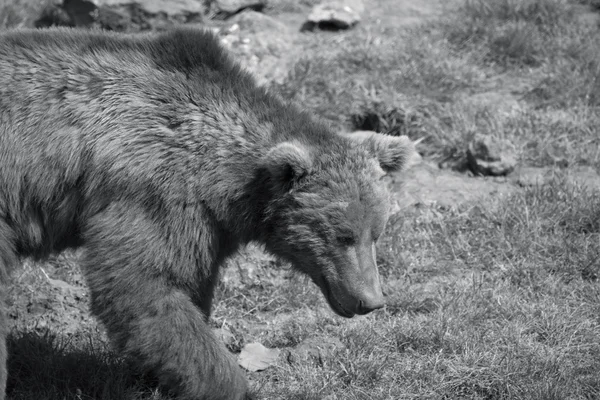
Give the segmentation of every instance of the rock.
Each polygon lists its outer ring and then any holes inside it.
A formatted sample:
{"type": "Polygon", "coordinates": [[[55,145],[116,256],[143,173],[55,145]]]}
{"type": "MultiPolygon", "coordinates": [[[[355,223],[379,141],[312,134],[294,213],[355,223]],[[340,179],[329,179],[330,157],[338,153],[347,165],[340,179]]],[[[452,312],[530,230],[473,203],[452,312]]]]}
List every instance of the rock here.
{"type": "Polygon", "coordinates": [[[95,0],[98,8],[95,14],[96,25],[104,29],[120,31],[130,31],[163,30],[182,23],[195,22],[201,20],[205,10],[202,2],[197,0],[116,0],[95,0]]]}
{"type": "Polygon", "coordinates": [[[302,30],[309,30],[317,27],[323,29],[347,29],[358,23],[361,19],[360,15],[364,10],[364,6],[362,0],[332,0],[314,6],[302,30]]]}
{"type": "Polygon", "coordinates": [[[498,176],[502,176],[507,175],[514,170],[517,163],[517,159],[514,148],[510,142],[489,136],[477,135],[469,144],[467,151],[467,161],[470,169],[477,175],[498,176]]]}
{"type": "Polygon", "coordinates": [[[159,30],[169,28],[180,23],[194,22],[200,20],[205,10],[203,3],[199,0],[96,0],[92,1],[86,0],[63,0],[62,4],[53,4],[47,7],[35,23],[35,27],[64,26],[85,27],[121,31],[159,30]]]}
{"type": "Polygon", "coordinates": [[[301,51],[292,52],[294,37],[288,27],[271,17],[252,10],[246,10],[231,18],[232,25],[220,32],[222,43],[236,55],[236,59],[241,62],[244,67],[256,76],[259,84],[268,84],[272,82],[281,83],[286,77],[290,69],[301,55],[301,51]]]}
{"type": "Polygon", "coordinates": [[[274,18],[265,14],[251,10],[247,10],[237,14],[231,18],[231,22],[238,25],[240,31],[245,34],[276,33],[290,33],[286,25],[274,18]]]}
{"type": "Polygon", "coordinates": [[[97,7],[109,7],[114,8],[118,7],[137,6],[142,11],[152,15],[163,13],[169,16],[184,15],[197,14],[201,14],[205,11],[202,1],[196,0],[121,0],[96,0],[97,7]]]}
{"type": "Polygon", "coordinates": [[[224,18],[228,18],[244,10],[249,9],[256,11],[260,11],[264,9],[267,3],[267,0],[216,0],[211,3],[212,12],[224,18]]]}
{"type": "Polygon", "coordinates": [[[35,22],[35,27],[40,28],[55,26],[84,27],[91,27],[95,20],[94,15],[97,9],[96,5],[92,1],[82,0],[63,0],[63,3],[53,3],[47,6],[42,12],[39,17],[35,22]]]}

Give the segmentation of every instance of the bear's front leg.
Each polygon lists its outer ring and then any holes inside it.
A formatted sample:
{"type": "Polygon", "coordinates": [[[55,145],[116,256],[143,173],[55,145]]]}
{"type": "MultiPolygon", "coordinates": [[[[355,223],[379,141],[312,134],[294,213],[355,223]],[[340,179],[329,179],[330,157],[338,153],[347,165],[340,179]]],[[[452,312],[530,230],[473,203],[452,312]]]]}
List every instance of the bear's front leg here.
{"type": "Polygon", "coordinates": [[[91,291],[91,311],[103,322],[116,349],[137,363],[143,369],[152,371],[158,377],[161,384],[182,399],[231,400],[241,400],[247,397],[247,384],[242,371],[224,345],[214,337],[205,319],[205,315],[191,300],[185,283],[190,281],[175,266],[179,255],[170,252],[168,244],[161,240],[162,230],[130,207],[126,208],[111,207],[91,221],[85,233],[85,251],[82,266],[91,291]]]}

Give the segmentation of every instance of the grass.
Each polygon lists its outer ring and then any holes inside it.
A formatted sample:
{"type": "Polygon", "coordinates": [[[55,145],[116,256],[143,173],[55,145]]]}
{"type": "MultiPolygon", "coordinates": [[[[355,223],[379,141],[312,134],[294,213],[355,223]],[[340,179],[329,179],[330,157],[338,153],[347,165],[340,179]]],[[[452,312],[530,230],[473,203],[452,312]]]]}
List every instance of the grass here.
{"type": "MultiPolygon", "coordinates": [[[[594,398],[600,394],[600,354],[597,275],[600,270],[600,203],[597,195],[558,179],[548,186],[532,188],[502,201],[492,202],[476,212],[471,208],[454,211],[432,211],[393,222],[379,248],[379,262],[388,297],[388,308],[368,317],[347,321],[321,317],[319,308],[294,313],[300,321],[309,321],[308,330],[312,335],[325,333],[340,338],[345,347],[322,362],[319,368],[289,365],[260,375],[264,398],[331,399],[471,398],[502,399],[594,398]],[[281,395],[280,380],[285,380],[286,397],[281,395]]],[[[269,329],[286,338],[282,343],[288,343],[290,332],[275,325],[269,329]]],[[[299,322],[293,331],[301,338],[310,333],[299,322]]]]}
{"type": "Polygon", "coordinates": [[[370,129],[395,134],[407,134],[413,138],[424,138],[423,153],[439,159],[462,158],[468,142],[475,132],[500,135],[522,148],[525,162],[537,165],[552,165],[558,163],[600,165],[598,155],[590,146],[597,146],[597,127],[600,86],[600,31],[597,23],[583,22],[573,4],[564,0],[504,0],[496,1],[470,0],[441,21],[409,30],[391,26],[362,26],[362,31],[323,40],[298,63],[286,82],[274,88],[285,96],[316,112],[339,130],[370,129]],[[470,100],[475,93],[491,99],[487,102],[470,100]],[[584,152],[573,151],[571,146],[586,148],[584,152]]]}
{"type": "MultiPolygon", "coordinates": [[[[345,321],[325,320],[309,329],[313,332],[327,332],[341,340],[345,348],[324,361],[319,369],[307,369],[306,365],[285,367],[261,378],[274,387],[263,391],[265,398],[281,398],[281,387],[272,383],[285,380],[287,390],[299,399],[331,399],[472,398],[503,399],[594,398],[600,394],[600,354],[597,275],[600,270],[600,203],[597,195],[558,179],[548,186],[532,188],[502,201],[487,204],[485,209],[429,212],[393,222],[379,248],[379,261],[389,300],[386,310],[359,320],[345,321]]],[[[320,311],[303,310],[297,318],[310,319],[320,311]]],[[[306,335],[303,329],[297,329],[300,336],[306,335]]]]}
{"type": "MultiPolygon", "coordinates": [[[[558,178],[546,186],[529,188],[508,198],[455,210],[429,210],[415,215],[395,217],[377,249],[388,305],[383,311],[346,321],[332,315],[317,290],[302,278],[285,271],[261,271],[272,275],[277,284],[268,281],[240,289],[223,284],[213,323],[217,326],[227,326],[243,341],[259,341],[268,346],[286,349],[312,337],[337,337],[342,345],[316,362],[285,362],[263,372],[248,374],[261,399],[457,399],[534,399],[595,398],[600,395],[600,283],[600,195],[558,178]],[[255,323],[260,329],[249,328],[255,323]]],[[[12,398],[33,398],[26,393],[42,393],[49,398],[117,398],[104,393],[130,393],[130,398],[155,398],[152,389],[129,376],[123,362],[105,351],[68,350],[51,337],[32,338],[26,334],[11,341],[12,356],[12,390],[30,390],[23,395],[13,392],[12,398]]]]}
{"type": "MultiPolygon", "coordinates": [[[[554,180],[547,184],[452,209],[430,207],[393,217],[378,247],[378,260],[387,300],[386,309],[347,321],[333,315],[315,286],[276,262],[250,258],[252,271],[232,265],[216,299],[213,326],[233,333],[232,352],[253,341],[293,353],[296,347],[310,339],[333,344],[335,349],[312,358],[284,357],[278,365],[261,372],[247,374],[260,399],[370,399],[600,399],[600,192],[571,184],[564,176],[571,166],[584,165],[600,168],[600,77],[599,24],[580,23],[581,4],[597,6],[596,2],[569,2],[561,0],[469,1],[440,21],[408,29],[367,22],[344,34],[321,33],[307,39],[310,45],[285,82],[271,89],[313,111],[338,129],[371,129],[423,139],[423,154],[434,159],[463,159],[468,141],[476,134],[492,135],[512,142],[524,165],[560,167],[554,180]]],[[[151,380],[131,374],[126,363],[93,339],[88,347],[53,336],[14,332],[11,341],[9,394],[15,399],[161,398],[151,380]]]]}

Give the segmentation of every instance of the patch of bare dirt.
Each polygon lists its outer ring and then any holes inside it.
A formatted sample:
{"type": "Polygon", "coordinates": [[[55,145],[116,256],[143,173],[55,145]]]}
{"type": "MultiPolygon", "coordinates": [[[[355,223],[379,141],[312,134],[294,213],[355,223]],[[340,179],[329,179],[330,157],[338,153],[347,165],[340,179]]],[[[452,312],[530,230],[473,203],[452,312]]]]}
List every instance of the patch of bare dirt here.
{"type": "Polygon", "coordinates": [[[12,328],[19,330],[35,330],[41,332],[48,330],[76,341],[86,341],[91,334],[95,335],[102,332],[97,322],[89,313],[89,293],[78,265],[78,256],[73,253],[66,253],[43,263],[33,262],[29,260],[14,274],[13,279],[14,284],[10,286],[7,296],[7,312],[12,328]]]}
{"type": "Polygon", "coordinates": [[[404,212],[419,208],[426,208],[433,207],[445,209],[455,209],[463,206],[474,205],[487,199],[508,196],[526,188],[536,185],[546,185],[557,179],[563,179],[570,184],[586,187],[594,191],[600,190],[600,176],[594,168],[589,166],[583,166],[565,169],[547,167],[543,168],[520,166],[513,173],[505,177],[480,177],[440,168],[432,162],[424,162],[410,168],[406,173],[392,175],[389,180],[391,189],[394,193],[395,212],[404,212]]]}
{"type": "Polygon", "coordinates": [[[425,162],[413,167],[404,174],[391,176],[391,188],[396,193],[395,200],[397,204],[396,210],[400,212],[413,207],[427,207],[454,208],[467,203],[472,203],[491,196],[506,196],[518,189],[506,177],[473,177],[447,169],[440,169],[434,163],[425,162]]]}

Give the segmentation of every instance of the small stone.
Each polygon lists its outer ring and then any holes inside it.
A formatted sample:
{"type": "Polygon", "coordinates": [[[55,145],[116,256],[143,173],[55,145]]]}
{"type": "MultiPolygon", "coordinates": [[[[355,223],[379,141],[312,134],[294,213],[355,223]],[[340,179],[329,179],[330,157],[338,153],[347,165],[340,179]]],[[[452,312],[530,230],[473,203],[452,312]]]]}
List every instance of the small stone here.
{"type": "Polygon", "coordinates": [[[489,136],[477,135],[469,144],[467,151],[467,161],[470,169],[477,175],[500,176],[507,175],[513,171],[517,163],[517,160],[514,148],[510,142],[489,136]]]}
{"type": "Polygon", "coordinates": [[[314,6],[307,19],[304,29],[314,29],[314,27],[334,29],[347,29],[357,24],[361,19],[360,15],[364,10],[364,6],[361,0],[332,0],[314,6]]]}

